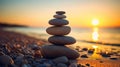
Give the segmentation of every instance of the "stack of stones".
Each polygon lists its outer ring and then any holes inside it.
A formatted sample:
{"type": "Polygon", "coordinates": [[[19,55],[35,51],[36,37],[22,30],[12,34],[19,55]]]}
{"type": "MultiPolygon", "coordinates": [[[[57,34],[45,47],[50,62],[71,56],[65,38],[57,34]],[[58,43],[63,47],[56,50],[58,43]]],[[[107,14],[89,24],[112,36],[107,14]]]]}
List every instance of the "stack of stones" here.
{"type": "Polygon", "coordinates": [[[43,57],[50,58],[54,58],[62,56],[65,56],[70,59],[75,59],[79,57],[79,53],[74,50],[67,47],[64,45],[70,45],[75,43],[77,41],[75,39],[69,36],[64,36],[70,33],[71,32],[71,28],[68,26],[64,26],[69,24],[69,21],[65,20],[66,16],[62,14],[66,14],[65,13],[64,11],[57,11],[56,13],[57,15],[52,16],[56,19],[51,19],[49,22],[50,25],[54,25],[46,29],[46,32],[51,35],[54,35],[50,37],[49,37],[48,41],[54,45],[50,45],[44,46],[42,48],[42,53],[43,57]]]}

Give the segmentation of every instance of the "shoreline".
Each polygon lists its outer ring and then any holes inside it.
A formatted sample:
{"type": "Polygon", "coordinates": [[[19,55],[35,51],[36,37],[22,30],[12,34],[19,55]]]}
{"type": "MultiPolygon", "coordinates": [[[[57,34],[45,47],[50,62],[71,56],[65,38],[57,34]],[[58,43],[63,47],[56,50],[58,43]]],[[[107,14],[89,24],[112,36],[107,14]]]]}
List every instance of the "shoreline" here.
{"type": "MultiPolygon", "coordinates": [[[[0,29],[0,36],[1,38],[0,39],[2,39],[3,36],[3,39],[6,39],[6,41],[10,42],[10,40],[9,40],[10,37],[12,39],[12,38],[15,39],[16,41],[19,41],[21,39],[22,41],[21,42],[25,42],[27,44],[28,43],[29,44],[29,41],[31,44],[32,42],[39,45],[43,45],[44,43],[47,43],[47,41],[43,39],[37,39],[37,38],[20,33],[22,33],[14,32],[14,31],[7,31],[7,30],[4,30],[4,28],[3,29],[0,29]],[[28,40],[28,42],[26,42],[24,40],[28,40]],[[22,40],[22,37],[24,40],[22,40]],[[7,38],[6,36],[8,36],[7,38]],[[13,36],[13,35],[15,35],[13,36]],[[6,35],[6,36],[5,36],[6,35]],[[30,42],[31,41],[31,42],[30,42]]],[[[12,42],[12,41],[11,41],[12,42]]]]}
{"type": "Polygon", "coordinates": [[[78,41],[87,43],[98,44],[111,46],[116,46],[120,47],[120,44],[110,43],[105,43],[97,41],[97,42],[86,40],[78,40],[78,41]]]}
{"type": "MultiPolygon", "coordinates": [[[[0,45],[1,43],[0,47],[3,47],[1,46],[6,45],[7,49],[8,49],[6,53],[4,50],[2,50],[6,55],[11,56],[13,59],[14,57],[13,58],[12,55],[12,54],[16,56],[18,55],[15,53],[21,52],[19,53],[27,55],[31,56],[32,55],[32,51],[31,50],[27,52],[29,53],[25,53],[21,51],[18,49],[26,46],[27,46],[36,44],[40,46],[43,45],[48,44],[48,42],[42,39],[39,39],[25,35],[23,34],[10,31],[5,31],[1,29],[0,30],[0,45]],[[11,53],[8,53],[9,52],[11,53]]],[[[79,59],[77,60],[78,64],[84,64],[88,63],[93,66],[96,67],[120,67],[120,62],[119,64],[120,60],[95,60],[89,59],[91,60],[85,59],[79,59]],[[113,63],[114,62],[116,63],[113,63]]],[[[30,50],[26,48],[26,51],[25,52],[28,50],[30,50]]]]}

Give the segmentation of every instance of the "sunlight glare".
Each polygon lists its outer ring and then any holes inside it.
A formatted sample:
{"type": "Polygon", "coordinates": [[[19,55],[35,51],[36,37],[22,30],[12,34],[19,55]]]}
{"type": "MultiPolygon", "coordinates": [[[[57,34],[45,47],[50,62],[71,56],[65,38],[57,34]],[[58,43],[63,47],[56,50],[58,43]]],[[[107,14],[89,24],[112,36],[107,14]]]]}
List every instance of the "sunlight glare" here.
{"type": "Polygon", "coordinates": [[[95,45],[91,46],[96,49],[97,48],[99,47],[95,45]]]}
{"type": "Polygon", "coordinates": [[[98,19],[93,19],[92,21],[92,25],[96,26],[96,25],[100,24],[99,23],[98,19]]]}
{"type": "Polygon", "coordinates": [[[94,42],[98,41],[99,37],[98,28],[96,27],[94,28],[93,29],[92,37],[93,41],[96,41],[94,42]]]}

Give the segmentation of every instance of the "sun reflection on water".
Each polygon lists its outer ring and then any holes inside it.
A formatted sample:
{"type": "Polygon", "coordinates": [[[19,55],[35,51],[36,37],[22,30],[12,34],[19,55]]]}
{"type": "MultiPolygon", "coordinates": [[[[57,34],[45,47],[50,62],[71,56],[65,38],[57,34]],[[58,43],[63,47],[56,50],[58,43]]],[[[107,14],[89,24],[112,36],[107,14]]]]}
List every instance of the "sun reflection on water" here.
{"type": "Polygon", "coordinates": [[[90,58],[95,59],[101,59],[103,57],[100,55],[96,53],[99,52],[99,48],[100,48],[97,44],[97,43],[99,39],[99,30],[97,26],[94,26],[93,29],[92,35],[92,39],[95,43],[96,41],[96,44],[92,45],[93,50],[94,48],[94,53],[92,54],[90,58]]]}
{"type": "Polygon", "coordinates": [[[95,27],[94,26],[92,36],[92,40],[96,42],[97,40],[98,42],[99,36],[98,29],[99,28],[95,27]]]}
{"type": "Polygon", "coordinates": [[[95,49],[97,49],[99,47],[95,45],[91,46],[95,49]]]}

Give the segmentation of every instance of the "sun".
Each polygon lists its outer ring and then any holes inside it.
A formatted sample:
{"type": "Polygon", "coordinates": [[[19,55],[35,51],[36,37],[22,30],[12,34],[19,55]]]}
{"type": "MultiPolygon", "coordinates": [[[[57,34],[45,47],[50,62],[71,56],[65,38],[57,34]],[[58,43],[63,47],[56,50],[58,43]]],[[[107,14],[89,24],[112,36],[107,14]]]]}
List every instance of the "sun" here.
{"type": "Polygon", "coordinates": [[[99,20],[97,19],[93,19],[92,21],[92,25],[97,26],[99,24],[99,20]]]}

